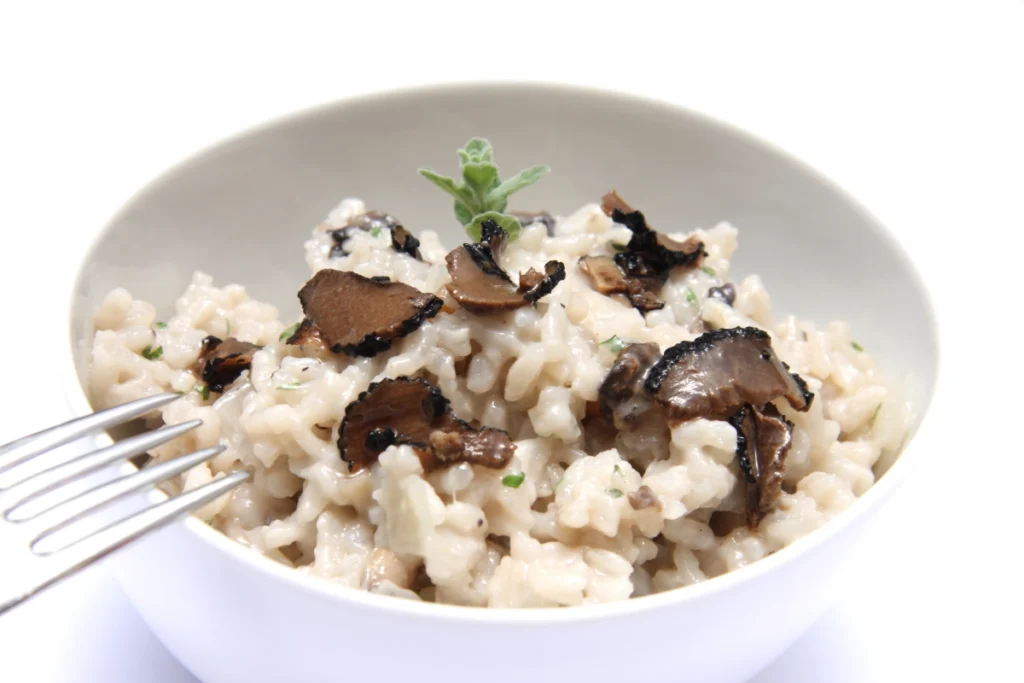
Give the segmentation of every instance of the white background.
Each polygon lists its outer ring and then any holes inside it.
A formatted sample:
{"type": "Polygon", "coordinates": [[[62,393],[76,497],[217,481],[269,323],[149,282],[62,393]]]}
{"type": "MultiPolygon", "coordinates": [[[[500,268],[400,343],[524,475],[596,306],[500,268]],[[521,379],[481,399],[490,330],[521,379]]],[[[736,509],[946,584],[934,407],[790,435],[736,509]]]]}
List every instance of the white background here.
{"type": "MultiPolygon", "coordinates": [[[[1021,680],[1020,497],[1022,467],[1020,337],[1006,336],[1019,326],[1024,202],[1024,12],[1017,2],[749,3],[684,4],[479,1],[475,3],[294,3],[36,4],[0,4],[0,207],[4,245],[0,259],[4,327],[0,347],[5,362],[0,441],[65,417],[45,358],[63,351],[63,320],[57,318],[79,252],[122,201],[168,165],[236,130],[307,105],[371,90],[436,81],[498,79],[563,81],[638,92],[680,102],[749,129],[803,157],[861,198],[904,242],[930,283],[943,325],[943,383],[957,389],[959,405],[943,415],[949,438],[887,509],[862,577],[817,626],[755,681],[1021,680]]],[[[101,565],[0,619],[0,680],[81,683],[194,681],[155,641],[101,565]]]]}

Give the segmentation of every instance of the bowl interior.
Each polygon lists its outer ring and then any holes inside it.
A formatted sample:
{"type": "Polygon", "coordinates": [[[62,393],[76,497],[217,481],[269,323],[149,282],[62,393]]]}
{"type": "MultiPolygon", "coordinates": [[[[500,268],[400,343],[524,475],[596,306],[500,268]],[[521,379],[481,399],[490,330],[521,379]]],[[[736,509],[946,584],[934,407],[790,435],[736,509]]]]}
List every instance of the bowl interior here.
{"type": "Polygon", "coordinates": [[[781,152],[734,129],[675,106],[616,94],[552,86],[520,85],[474,85],[412,90],[341,102],[274,122],[221,144],[179,165],[135,195],[99,236],[76,279],[70,315],[72,354],[84,387],[93,312],[108,291],[119,285],[168,313],[196,269],[212,274],[218,284],[243,283],[252,297],[276,304],[288,318],[298,314],[296,292],[308,277],[302,246],[310,231],[342,197],[362,197],[370,207],[393,212],[412,232],[434,228],[450,246],[463,236],[445,196],[415,172],[422,165],[453,176],[457,167],[455,151],[471,136],[489,137],[505,176],[528,165],[550,164],[552,175],[513,197],[512,208],[567,214],[614,187],[662,230],[684,230],[728,220],[740,229],[740,247],[732,264],[735,276],[759,273],[771,295],[776,318],[789,313],[824,324],[837,319],[850,321],[856,339],[878,357],[888,373],[911,378],[910,389],[918,417],[924,414],[936,380],[937,338],[929,300],[913,268],[893,238],[855,202],[816,173],[781,152]]]}

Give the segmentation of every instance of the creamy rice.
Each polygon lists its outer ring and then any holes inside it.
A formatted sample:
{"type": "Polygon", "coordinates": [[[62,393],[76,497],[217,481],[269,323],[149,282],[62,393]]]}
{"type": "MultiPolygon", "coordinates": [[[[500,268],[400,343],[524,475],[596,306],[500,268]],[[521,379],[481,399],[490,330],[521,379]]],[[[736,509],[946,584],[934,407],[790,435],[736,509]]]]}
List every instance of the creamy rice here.
{"type": "Polygon", "coordinates": [[[191,489],[237,468],[252,472],[252,481],[200,510],[197,515],[230,537],[296,570],[351,587],[416,599],[489,607],[567,606],[615,601],[693,584],[752,563],[818,528],[863,494],[898,453],[910,425],[911,409],[900,387],[884,378],[871,356],[856,345],[843,321],[820,326],[791,317],[774,319],[767,290],[756,274],[735,282],[736,298],[732,307],[706,294],[727,281],[738,232],[726,223],[696,233],[704,243],[706,269],[676,269],[660,292],[666,307],[643,315],[620,299],[599,294],[574,264],[584,254],[614,254],[612,243],[626,244],[631,233],[591,204],[558,221],[554,238],[539,224],[530,225],[505,250],[500,262],[509,273],[538,268],[552,258],[566,263],[567,278],[534,306],[492,315],[475,315],[457,306],[446,291],[445,249],[433,231],[420,234],[422,262],[391,249],[389,234],[356,233],[345,243],[346,255],[332,259],[330,230],[367,208],[351,198],[340,203],[304,245],[310,271],[328,268],[390,278],[444,298],[448,309],[373,358],[353,358],[308,346],[291,346],[278,339],[293,320],[281,321],[274,306],[249,299],[241,285],[215,286],[212,276],[197,272],[169,319],[158,323],[154,307],[120,288],[108,294],[97,313],[89,388],[99,408],[170,390],[185,394],[150,420],[172,424],[199,418],[203,426],[151,453],[159,461],[223,442],[228,448],[215,459],[184,474],[171,490],[191,489]],[[769,332],[776,355],[804,378],[816,396],[807,412],[794,411],[784,400],[775,404],[794,425],[781,500],[753,531],[744,525],[719,538],[707,523],[715,510],[743,512],[744,500],[736,459],[737,432],[729,422],[695,419],[664,430],[620,432],[607,447],[594,448],[582,420],[616,357],[607,338],[656,343],[663,349],[701,334],[704,322],[715,328],[753,326],[769,332]],[[422,377],[441,389],[459,418],[508,431],[517,447],[509,466],[498,471],[464,463],[426,474],[410,446],[390,446],[372,467],[352,475],[338,454],[338,430],[347,406],[374,381],[402,376],[422,377]],[[221,394],[203,395],[194,368],[206,336],[232,337],[260,345],[251,368],[221,394]],[[636,511],[628,499],[644,484],[659,503],[636,511]],[[518,489],[504,484],[503,478],[524,474],[518,489]],[[143,356],[146,347],[163,349],[156,360],[143,356]]]}

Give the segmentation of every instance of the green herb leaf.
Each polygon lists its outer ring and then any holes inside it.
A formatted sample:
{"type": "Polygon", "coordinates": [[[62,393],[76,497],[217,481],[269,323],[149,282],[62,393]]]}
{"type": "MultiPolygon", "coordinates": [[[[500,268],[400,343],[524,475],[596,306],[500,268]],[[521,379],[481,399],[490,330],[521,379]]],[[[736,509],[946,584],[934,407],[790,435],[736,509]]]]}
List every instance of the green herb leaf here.
{"type": "Polygon", "coordinates": [[[375,227],[371,228],[370,233],[371,237],[376,238],[380,236],[382,231],[382,227],[375,227]]]}
{"type": "Polygon", "coordinates": [[[210,388],[206,383],[201,385],[197,385],[194,390],[199,393],[204,401],[209,400],[210,396],[210,388]]]}
{"type": "Polygon", "coordinates": [[[168,327],[167,323],[162,321],[159,321],[155,323],[155,327],[158,329],[165,329],[168,327]]]}
{"type": "Polygon", "coordinates": [[[621,498],[624,494],[620,489],[616,488],[610,488],[606,490],[609,495],[614,498],[621,498]]]}
{"type": "Polygon", "coordinates": [[[859,352],[863,352],[865,350],[864,349],[859,343],[855,341],[851,341],[851,346],[855,351],[859,352]]]}
{"type": "Polygon", "coordinates": [[[875,409],[871,418],[870,423],[873,427],[876,421],[879,414],[882,404],[879,404],[875,409]]]}
{"type": "Polygon", "coordinates": [[[473,137],[458,153],[462,178],[461,184],[451,177],[443,176],[429,169],[420,168],[418,172],[454,198],[453,210],[457,220],[464,225],[472,238],[479,241],[479,222],[483,220],[480,214],[487,214],[507,231],[511,240],[517,239],[522,228],[517,219],[503,213],[507,207],[509,195],[536,182],[551,170],[546,166],[538,166],[523,170],[511,178],[501,181],[497,167],[493,162],[493,149],[487,140],[473,137]],[[496,219],[500,215],[504,220],[496,219]]]}
{"type": "Polygon", "coordinates": [[[284,330],[279,336],[279,341],[284,341],[291,337],[296,332],[300,325],[300,323],[295,323],[284,330]]]}
{"type": "Polygon", "coordinates": [[[607,345],[608,349],[613,353],[618,354],[625,345],[622,339],[615,335],[599,343],[603,346],[607,345]]]}
{"type": "Polygon", "coordinates": [[[489,211],[475,216],[470,224],[466,226],[467,232],[474,241],[478,241],[481,239],[482,227],[482,223],[487,220],[494,220],[509,236],[509,240],[512,241],[518,238],[522,230],[521,225],[515,217],[493,211],[489,211]]]}
{"type": "Polygon", "coordinates": [[[610,243],[613,250],[617,252],[625,252],[628,248],[628,244],[610,243]]]}
{"type": "Polygon", "coordinates": [[[483,138],[471,138],[463,149],[458,150],[458,154],[460,158],[460,163],[464,165],[468,163],[493,162],[493,149],[489,141],[483,138]]]}
{"type": "Polygon", "coordinates": [[[694,306],[698,306],[699,304],[697,297],[691,288],[687,287],[685,291],[685,297],[688,303],[694,306]]]}
{"type": "Polygon", "coordinates": [[[517,191],[535,183],[541,179],[549,173],[551,169],[547,166],[537,166],[523,170],[514,176],[502,182],[493,189],[488,196],[488,204],[492,203],[499,197],[503,200],[507,200],[507,197],[517,191]]]}
{"type": "Polygon", "coordinates": [[[503,485],[515,489],[519,488],[525,479],[525,473],[519,473],[506,475],[501,480],[503,485]]]}
{"type": "Polygon", "coordinates": [[[620,467],[617,463],[613,468],[613,472],[616,474],[620,474],[621,476],[621,469],[620,467]]]}
{"type": "Polygon", "coordinates": [[[275,388],[279,390],[294,390],[302,388],[304,385],[301,383],[292,382],[290,383],[284,383],[276,386],[275,388]]]}
{"type": "Polygon", "coordinates": [[[468,190],[458,185],[452,178],[440,175],[429,169],[421,168],[417,172],[451,195],[457,200],[470,207],[475,204],[475,198],[469,194],[468,190]]]}
{"type": "Polygon", "coordinates": [[[148,345],[142,350],[142,356],[148,360],[156,360],[160,358],[163,352],[162,346],[158,346],[154,348],[148,345]]]}
{"type": "Polygon", "coordinates": [[[712,277],[716,275],[716,271],[712,268],[709,266],[704,265],[703,267],[702,265],[702,270],[707,274],[712,277]]]}

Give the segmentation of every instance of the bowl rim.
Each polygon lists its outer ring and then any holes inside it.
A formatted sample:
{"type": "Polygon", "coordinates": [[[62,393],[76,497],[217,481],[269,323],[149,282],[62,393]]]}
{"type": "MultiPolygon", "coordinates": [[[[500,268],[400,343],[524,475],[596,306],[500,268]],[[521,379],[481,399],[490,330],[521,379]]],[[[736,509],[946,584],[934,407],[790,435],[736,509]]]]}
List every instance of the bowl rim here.
{"type": "MultiPolygon", "coordinates": [[[[878,229],[880,235],[901,258],[925,299],[936,345],[935,380],[917,426],[907,437],[900,455],[883,476],[836,518],[774,553],[748,565],[700,583],[673,590],[614,602],[570,607],[510,608],[486,608],[408,600],[375,594],[295,571],[225,536],[191,515],[177,523],[200,541],[252,571],[314,597],[364,609],[375,609],[406,617],[446,619],[476,624],[531,625],[593,622],[707,600],[736,586],[775,572],[828,543],[845,529],[867,518],[869,510],[880,506],[903,484],[926,450],[919,443],[932,435],[936,401],[941,383],[942,358],[940,324],[931,290],[897,235],[835,181],[789,152],[733,124],[676,102],[626,90],[576,85],[570,82],[516,81],[456,81],[396,88],[334,99],[279,115],[218,139],[185,156],[136,189],[92,235],[78,262],[65,303],[68,354],[62,354],[56,371],[58,383],[74,418],[93,412],[84,386],[78,378],[73,355],[76,342],[73,316],[77,286],[107,231],[138,199],[181,170],[242,139],[346,107],[386,103],[409,98],[487,91],[521,91],[532,94],[547,92],[600,99],[616,99],[643,108],[655,108],[668,115],[690,119],[785,160],[823,185],[878,229]]],[[[113,443],[105,431],[95,436],[100,446],[113,443]]],[[[167,497],[156,489],[150,494],[157,500],[167,497]]],[[[135,471],[134,465],[123,463],[126,471],[135,471]]]]}

